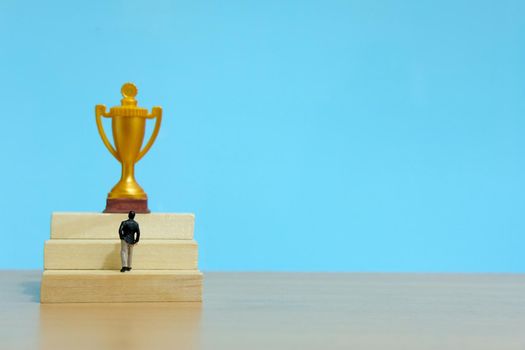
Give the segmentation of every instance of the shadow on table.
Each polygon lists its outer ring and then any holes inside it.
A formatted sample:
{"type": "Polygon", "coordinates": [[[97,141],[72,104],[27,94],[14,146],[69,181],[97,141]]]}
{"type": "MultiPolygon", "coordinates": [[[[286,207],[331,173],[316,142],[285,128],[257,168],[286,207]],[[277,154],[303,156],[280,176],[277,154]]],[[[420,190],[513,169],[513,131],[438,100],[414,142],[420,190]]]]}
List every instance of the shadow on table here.
{"type": "Polygon", "coordinates": [[[198,347],[197,342],[201,318],[201,303],[114,303],[112,304],[41,304],[40,309],[40,337],[41,349],[124,349],[128,350],[143,349],[193,349],[198,347]]]}
{"type": "Polygon", "coordinates": [[[31,301],[34,302],[39,303],[40,301],[40,289],[41,283],[40,279],[35,281],[25,281],[20,283],[20,286],[23,294],[29,296],[31,301]]]}

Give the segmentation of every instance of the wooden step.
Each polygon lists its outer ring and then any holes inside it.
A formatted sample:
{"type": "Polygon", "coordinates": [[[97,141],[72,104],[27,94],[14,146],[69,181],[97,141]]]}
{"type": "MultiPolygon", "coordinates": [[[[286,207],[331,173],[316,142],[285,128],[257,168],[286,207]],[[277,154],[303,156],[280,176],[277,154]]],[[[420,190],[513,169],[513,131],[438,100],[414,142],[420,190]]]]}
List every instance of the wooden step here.
{"type": "MultiPolygon", "coordinates": [[[[81,212],[56,212],[52,214],[51,227],[51,239],[113,239],[118,238],[118,230],[122,221],[127,219],[127,214],[121,214],[89,213],[81,212]]],[[[149,214],[136,214],[135,220],[139,223],[141,232],[141,238],[148,239],[193,239],[194,229],[194,214],[151,213],[149,214]]]]}
{"type": "MultiPolygon", "coordinates": [[[[120,248],[121,248],[120,240],[91,240],[69,239],[53,239],[46,241],[44,251],[44,269],[59,270],[91,269],[96,270],[117,270],[121,268],[120,248]]],[[[197,269],[198,255],[198,247],[196,242],[192,240],[142,240],[134,247],[133,252],[132,266],[134,270],[151,269],[167,270],[171,269],[180,270],[191,270],[197,269]]]]}
{"type": "Polygon", "coordinates": [[[155,302],[202,301],[202,273],[195,270],[141,270],[134,270],[123,273],[107,270],[100,271],[94,270],[48,270],[43,273],[41,289],[41,303],[50,303],[111,302],[155,302]]]}

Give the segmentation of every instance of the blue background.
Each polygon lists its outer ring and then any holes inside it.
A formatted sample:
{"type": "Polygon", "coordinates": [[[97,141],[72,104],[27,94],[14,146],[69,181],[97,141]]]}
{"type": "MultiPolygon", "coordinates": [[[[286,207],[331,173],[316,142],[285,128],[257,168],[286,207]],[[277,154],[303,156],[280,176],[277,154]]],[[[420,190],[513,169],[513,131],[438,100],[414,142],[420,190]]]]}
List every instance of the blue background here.
{"type": "Polygon", "coordinates": [[[200,268],[206,270],[425,271],[525,271],[525,6],[523,1],[389,1],[158,1],[33,1],[1,0],[0,5],[0,91],[2,125],[0,170],[2,227],[0,268],[42,268],[43,242],[48,239],[51,211],[101,211],[107,194],[118,179],[120,168],[99,139],[94,120],[94,104],[117,105],[121,84],[131,80],[139,87],[139,103],[147,108],[161,104],[165,114],[158,140],[137,167],[137,179],[148,193],[153,211],[196,213],[196,235],[200,246],[200,268]]]}

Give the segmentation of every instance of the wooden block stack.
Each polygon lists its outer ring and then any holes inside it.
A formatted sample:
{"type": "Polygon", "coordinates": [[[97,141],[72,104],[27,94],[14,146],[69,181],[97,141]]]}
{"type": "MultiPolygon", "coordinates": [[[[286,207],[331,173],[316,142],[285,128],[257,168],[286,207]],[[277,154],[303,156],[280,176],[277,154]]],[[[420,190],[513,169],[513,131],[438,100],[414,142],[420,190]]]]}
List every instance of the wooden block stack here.
{"type": "Polygon", "coordinates": [[[190,214],[169,214],[165,213],[137,214],[135,220],[139,223],[141,232],[140,241],[134,248],[133,254],[132,271],[121,273],[119,230],[120,222],[127,219],[127,214],[76,213],[53,213],[51,227],[51,239],[45,242],[44,257],[44,270],[41,289],[41,303],[77,302],[110,302],[201,301],[202,287],[202,274],[198,269],[198,246],[193,238],[194,230],[194,216],[190,214]]]}

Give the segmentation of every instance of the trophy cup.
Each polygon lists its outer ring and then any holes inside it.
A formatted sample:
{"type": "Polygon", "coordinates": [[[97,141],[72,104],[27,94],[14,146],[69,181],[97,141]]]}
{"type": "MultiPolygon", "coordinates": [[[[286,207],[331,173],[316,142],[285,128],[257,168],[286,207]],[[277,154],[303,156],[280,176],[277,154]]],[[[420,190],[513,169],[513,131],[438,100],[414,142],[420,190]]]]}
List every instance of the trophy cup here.
{"type": "Polygon", "coordinates": [[[105,105],[97,105],[95,109],[96,120],[98,131],[103,142],[109,151],[122,165],[121,179],[108,194],[104,213],[122,213],[132,210],[138,213],[149,213],[147,201],[147,195],[135,179],[134,172],[134,165],[149,151],[157,136],[160,128],[162,117],[162,107],[153,107],[151,114],[144,108],[139,107],[135,98],[138,91],[135,85],[131,83],[125,83],[121,89],[122,97],[121,106],[112,107],[107,114],[105,105]],[[108,140],[103,127],[101,117],[112,118],[112,130],[115,147],[108,140]],[[141,150],[145,133],[146,119],[156,118],[154,129],[150,139],[141,150]]]}

